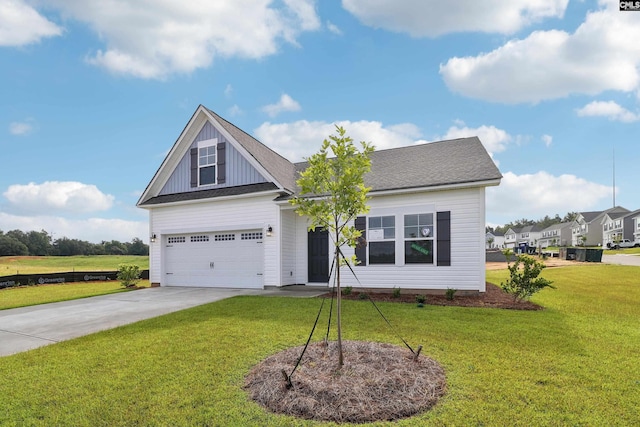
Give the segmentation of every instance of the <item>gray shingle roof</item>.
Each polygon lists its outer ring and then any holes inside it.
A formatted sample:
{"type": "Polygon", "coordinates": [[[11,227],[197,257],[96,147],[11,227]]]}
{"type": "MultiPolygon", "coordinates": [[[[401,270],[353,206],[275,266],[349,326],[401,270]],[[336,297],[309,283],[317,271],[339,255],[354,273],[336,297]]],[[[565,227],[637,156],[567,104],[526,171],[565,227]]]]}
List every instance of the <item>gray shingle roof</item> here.
{"type": "MultiPolygon", "coordinates": [[[[477,136],[457,139],[420,144],[404,147],[375,151],[371,155],[371,171],[365,177],[365,185],[371,188],[371,192],[380,191],[443,186],[495,180],[500,179],[502,176],[477,136]]],[[[296,163],[296,175],[307,168],[308,162],[296,163]]]]}
{"type": "Polygon", "coordinates": [[[239,186],[205,190],[171,194],[162,195],[151,198],[138,205],[140,206],[144,206],[178,202],[184,201],[205,199],[218,197],[239,195],[272,190],[278,189],[274,183],[266,182],[268,183],[262,183],[239,186]]]}
{"type": "MultiPolygon", "coordinates": [[[[502,176],[477,136],[376,151],[371,154],[371,170],[365,177],[365,183],[373,192],[442,187],[447,186],[499,180],[502,176]]],[[[299,173],[307,167],[307,162],[302,162],[294,164],[247,133],[205,107],[201,106],[249,153],[274,179],[275,183],[257,184],[247,186],[223,188],[151,197],[137,205],[142,206],[243,194],[277,189],[277,184],[282,185],[281,198],[288,198],[290,193],[297,193],[296,181],[299,173]]]]}

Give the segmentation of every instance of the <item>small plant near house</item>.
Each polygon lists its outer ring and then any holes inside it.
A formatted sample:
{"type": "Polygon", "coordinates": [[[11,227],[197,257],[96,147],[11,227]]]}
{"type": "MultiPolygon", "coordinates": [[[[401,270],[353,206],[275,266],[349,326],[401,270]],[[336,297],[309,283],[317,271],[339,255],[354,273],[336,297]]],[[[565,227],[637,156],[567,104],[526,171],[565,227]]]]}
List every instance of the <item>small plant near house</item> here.
{"type": "Polygon", "coordinates": [[[358,298],[361,300],[365,300],[369,298],[368,294],[364,292],[360,293],[359,292],[358,298]]]}
{"type": "Polygon", "coordinates": [[[392,294],[393,298],[399,298],[401,294],[401,288],[397,287],[394,287],[393,290],[392,294]]]}
{"type": "Polygon", "coordinates": [[[418,307],[423,307],[426,302],[426,295],[422,294],[418,294],[415,298],[416,298],[416,302],[418,307]]]}
{"type": "Polygon", "coordinates": [[[457,291],[457,289],[447,288],[446,292],[445,293],[445,298],[449,301],[453,301],[455,296],[455,294],[457,291]]]}
{"type": "Polygon", "coordinates": [[[350,286],[345,286],[341,291],[342,295],[350,295],[352,292],[352,287],[350,286]]]}
{"type": "Polygon", "coordinates": [[[518,255],[514,263],[507,266],[510,273],[510,278],[505,282],[501,282],[500,287],[507,293],[513,295],[515,301],[518,302],[528,298],[534,294],[547,287],[554,288],[551,284],[552,282],[544,278],[538,276],[545,267],[544,264],[527,255],[518,255]]]}
{"type": "Polygon", "coordinates": [[[117,278],[121,283],[123,287],[128,288],[135,287],[140,279],[141,273],[139,266],[133,265],[121,264],[118,269],[117,278]]]}

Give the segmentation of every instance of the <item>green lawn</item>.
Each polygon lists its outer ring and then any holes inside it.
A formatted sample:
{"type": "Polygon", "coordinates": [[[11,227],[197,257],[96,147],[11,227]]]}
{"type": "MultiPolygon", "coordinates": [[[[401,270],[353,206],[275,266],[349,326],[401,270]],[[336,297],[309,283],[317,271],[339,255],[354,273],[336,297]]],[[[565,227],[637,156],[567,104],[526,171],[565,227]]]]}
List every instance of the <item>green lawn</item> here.
{"type": "Polygon", "coordinates": [[[141,270],[149,269],[149,260],[148,256],[138,256],[126,255],[122,256],[108,255],[104,256],[80,256],[58,257],[51,256],[41,257],[12,257],[10,256],[0,257],[0,276],[5,276],[17,274],[34,274],[79,271],[112,271],[117,270],[119,264],[135,264],[139,266],[141,270]]]}
{"type": "MultiPolygon", "coordinates": [[[[113,293],[130,291],[127,289],[123,288],[119,281],[109,281],[105,282],[86,282],[31,286],[0,289],[0,310],[55,302],[82,298],[113,293]]],[[[138,286],[149,287],[149,280],[143,280],[138,283],[138,286]]]]}
{"type": "MultiPolygon", "coordinates": [[[[423,353],[441,362],[447,373],[448,390],[444,399],[431,411],[396,423],[379,425],[408,426],[475,426],[532,425],[627,426],[640,425],[640,327],[640,286],[637,267],[588,264],[570,267],[545,269],[542,274],[555,282],[556,289],[545,290],[533,298],[547,309],[534,312],[491,309],[427,306],[421,309],[412,304],[379,303],[381,310],[413,346],[424,345],[423,353]]],[[[251,367],[265,357],[284,348],[303,344],[313,323],[320,300],[246,296],[229,299],[0,359],[0,424],[10,426],[263,426],[330,425],[270,414],[249,400],[242,389],[243,377],[251,367]]],[[[373,340],[401,344],[367,301],[343,301],[343,326],[345,339],[373,340]]],[[[505,277],[505,271],[490,271],[487,276],[496,283],[505,277]]]]}

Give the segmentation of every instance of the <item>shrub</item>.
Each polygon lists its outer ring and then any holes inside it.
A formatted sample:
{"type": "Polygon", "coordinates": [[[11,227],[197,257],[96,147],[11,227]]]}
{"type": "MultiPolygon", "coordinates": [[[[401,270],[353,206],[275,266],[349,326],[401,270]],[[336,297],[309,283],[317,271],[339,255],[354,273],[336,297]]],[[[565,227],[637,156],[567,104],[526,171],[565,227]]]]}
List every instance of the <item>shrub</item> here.
{"type": "Polygon", "coordinates": [[[141,271],[138,265],[131,265],[121,264],[118,269],[117,278],[125,288],[133,287],[137,284],[140,279],[141,271]]]}
{"type": "Polygon", "coordinates": [[[361,293],[359,293],[358,297],[360,300],[364,300],[368,299],[368,294],[363,292],[361,293]]]}
{"type": "Polygon", "coordinates": [[[424,304],[426,301],[426,295],[421,294],[417,294],[415,298],[416,298],[416,302],[419,304],[424,304]]]}
{"type": "Polygon", "coordinates": [[[457,291],[457,289],[455,289],[447,288],[446,292],[445,293],[445,298],[450,301],[452,301],[454,298],[455,294],[457,291]]]}
{"type": "Polygon", "coordinates": [[[398,287],[394,287],[393,290],[392,296],[395,298],[396,298],[400,297],[401,291],[402,290],[398,287]]]}
{"type": "Polygon", "coordinates": [[[350,295],[352,292],[352,287],[350,286],[345,286],[347,287],[343,287],[341,291],[342,293],[342,295],[350,295]]]}
{"type": "Polygon", "coordinates": [[[518,255],[514,263],[507,266],[510,273],[510,277],[505,283],[501,282],[500,286],[505,292],[514,296],[514,300],[518,302],[528,298],[537,292],[547,287],[554,288],[551,284],[552,282],[542,277],[538,277],[545,265],[531,257],[526,255],[518,255]]]}

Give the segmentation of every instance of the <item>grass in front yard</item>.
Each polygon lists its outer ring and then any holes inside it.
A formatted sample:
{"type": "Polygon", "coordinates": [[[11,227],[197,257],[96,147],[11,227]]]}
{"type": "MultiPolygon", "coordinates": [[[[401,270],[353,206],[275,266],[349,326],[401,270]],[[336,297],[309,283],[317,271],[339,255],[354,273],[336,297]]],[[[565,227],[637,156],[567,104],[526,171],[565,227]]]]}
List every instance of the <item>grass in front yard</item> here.
{"type": "MultiPolygon", "coordinates": [[[[104,282],[89,282],[28,286],[0,289],[0,310],[56,302],[114,293],[128,291],[127,289],[123,288],[119,281],[108,281],[104,282]]],[[[141,280],[138,284],[139,287],[149,287],[149,280],[141,280]]]]}
{"type": "MultiPolygon", "coordinates": [[[[438,360],[446,369],[448,393],[432,411],[391,424],[371,424],[400,426],[499,425],[640,425],[640,365],[637,358],[640,353],[640,285],[636,279],[638,267],[586,265],[543,270],[543,275],[554,281],[557,289],[544,290],[533,299],[547,308],[543,311],[531,311],[429,306],[419,309],[413,304],[382,303],[378,305],[411,346],[424,345],[423,353],[438,360]]],[[[122,426],[137,425],[172,426],[242,426],[249,425],[292,426],[332,425],[274,415],[248,400],[242,388],[244,376],[252,366],[270,354],[305,342],[321,300],[245,296],[229,299],[0,359],[0,395],[11,397],[0,400],[0,414],[4,426],[122,426]]],[[[368,301],[343,301],[343,339],[382,341],[402,345],[393,331],[389,330],[368,301]]],[[[497,283],[507,272],[498,271],[487,273],[497,283]]],[[[318,332],[317,340],[326,328],[326,314],[318,332]]]]}
{"type": "Polygon", "coordinates": [[[62,272],[83,271],[113,271],[118,270],[119,264],[134,264],[139,266],[141,270],[149,269],[149,256],[144,256],[122,255],[123,256],[111,255],[97,255],[95,256],[54,256],[32,257],[20,257],[10,256],[0,257],[0,276],[5,276],[17,274],[36,274],[62,272]]]}

